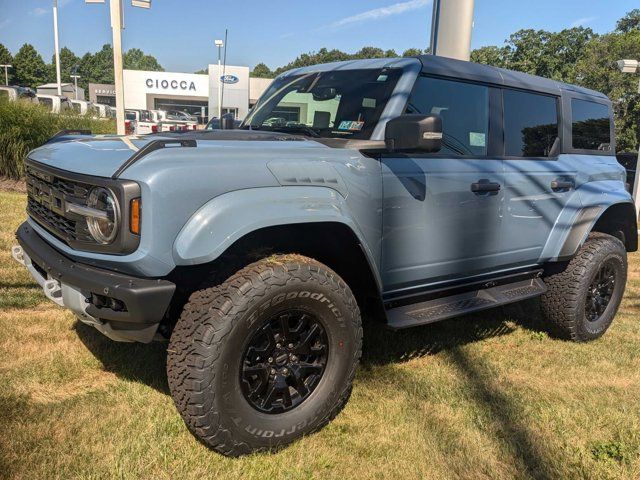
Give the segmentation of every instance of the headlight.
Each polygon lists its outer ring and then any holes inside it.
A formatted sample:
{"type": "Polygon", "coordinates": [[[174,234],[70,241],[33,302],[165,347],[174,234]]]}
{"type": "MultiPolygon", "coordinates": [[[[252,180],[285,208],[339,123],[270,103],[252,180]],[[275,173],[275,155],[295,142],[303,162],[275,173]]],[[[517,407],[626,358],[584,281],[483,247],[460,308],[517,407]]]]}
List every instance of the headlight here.
{"type": "Polygon", "coordinates": [[[114,241],[117,235],[120,221],[118,204],[114,194],[110,190],[100,187],[96,187],[89,194],[87,206],[94,209],[104,212],[106,215],[99,217],[87,217],[87,224],[91,235],[99,244],[108,244],[114,241]]]}

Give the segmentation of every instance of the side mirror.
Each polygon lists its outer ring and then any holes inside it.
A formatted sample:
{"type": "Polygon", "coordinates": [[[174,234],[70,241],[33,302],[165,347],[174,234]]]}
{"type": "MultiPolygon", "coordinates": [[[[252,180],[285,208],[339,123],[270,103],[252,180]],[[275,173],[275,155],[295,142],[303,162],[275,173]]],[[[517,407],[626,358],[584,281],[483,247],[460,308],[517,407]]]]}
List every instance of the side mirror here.
{"type": "Polygon", "coordinates": [[[385,140],[386,146],[389,151],[395,151],[399,152],[408,151],[418,151],[430,153],[434,153],[440,151],[442,144],[442,118],[438,115],[407,114],[395,118],[386,123],[385,140]]]}

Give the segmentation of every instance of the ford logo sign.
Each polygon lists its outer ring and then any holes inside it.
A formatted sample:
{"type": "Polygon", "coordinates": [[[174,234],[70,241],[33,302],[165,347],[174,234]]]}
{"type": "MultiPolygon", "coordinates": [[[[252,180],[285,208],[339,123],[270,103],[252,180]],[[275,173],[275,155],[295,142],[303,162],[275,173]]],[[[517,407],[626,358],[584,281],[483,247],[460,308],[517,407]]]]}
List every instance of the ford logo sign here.
{"type": "Polygon", "coordinates": [[[226,84],[235,84],[239,82],[239,78],[233,75],[224,75],[220,77],[221,81],[226,84]]]}

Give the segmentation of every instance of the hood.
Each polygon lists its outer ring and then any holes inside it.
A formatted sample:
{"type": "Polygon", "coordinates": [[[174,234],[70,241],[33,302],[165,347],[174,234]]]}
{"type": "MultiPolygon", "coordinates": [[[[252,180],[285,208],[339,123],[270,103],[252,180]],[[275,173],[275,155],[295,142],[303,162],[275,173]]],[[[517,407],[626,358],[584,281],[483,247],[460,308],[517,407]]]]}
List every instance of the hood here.
{"type": "MultiPolygon", "coordinates": [[[[246,142],[259,142],[260,146],[265,148],[276,147],[291,147],[292,149],[308,147],[321,147],[319,143],[297,136],[282,133],[240,130],[219,130],[177,134],[133,136],[96,136],[76,135],[57,138],[29,153],[28,158],[37,162],[66,171],[94,176],[107,177],[113,176],[119,168],[146,146],[156,140],[195,140],[198,149],[213,148],[230,148],[234,149],[247,148],[246,142]]],[[[251,145],[253,150],[259,145],[251,145]]]]}

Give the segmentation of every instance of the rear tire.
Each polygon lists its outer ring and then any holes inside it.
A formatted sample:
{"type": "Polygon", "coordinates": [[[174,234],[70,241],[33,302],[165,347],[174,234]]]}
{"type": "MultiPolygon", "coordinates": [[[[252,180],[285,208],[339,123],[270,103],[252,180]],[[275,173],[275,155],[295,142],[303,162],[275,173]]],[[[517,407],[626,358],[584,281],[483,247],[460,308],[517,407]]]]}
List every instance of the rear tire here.
{"type": "Polygon", "coordinates": [[[352,291],[337,274],[317,261],[298,255],[270,257],[247,266],[218,286],[199,290],[192,294],[172,334],[168,350],[167,368],[170,391],[177,408],[190,431],[205,445],[227,456],[237,456],[257,451],[274,450],[323,427],[339,413],[349,398],[356,369],[361,354],[362,336],[360,313],[352,291]]]}
{"type": "Polygon", "coordinates": [[[625,248],[621,241],[610,235],[595,232],[590,235],[585,243],[563,271],[544,278],[548,289],[542,297],[541,305],[544,317],[558,328],[562,336],[575,341],[588,341],[596,339],[603,335],[611,324],[616,314],[624,293],[627,273],[627,257],[625,248]]]}

